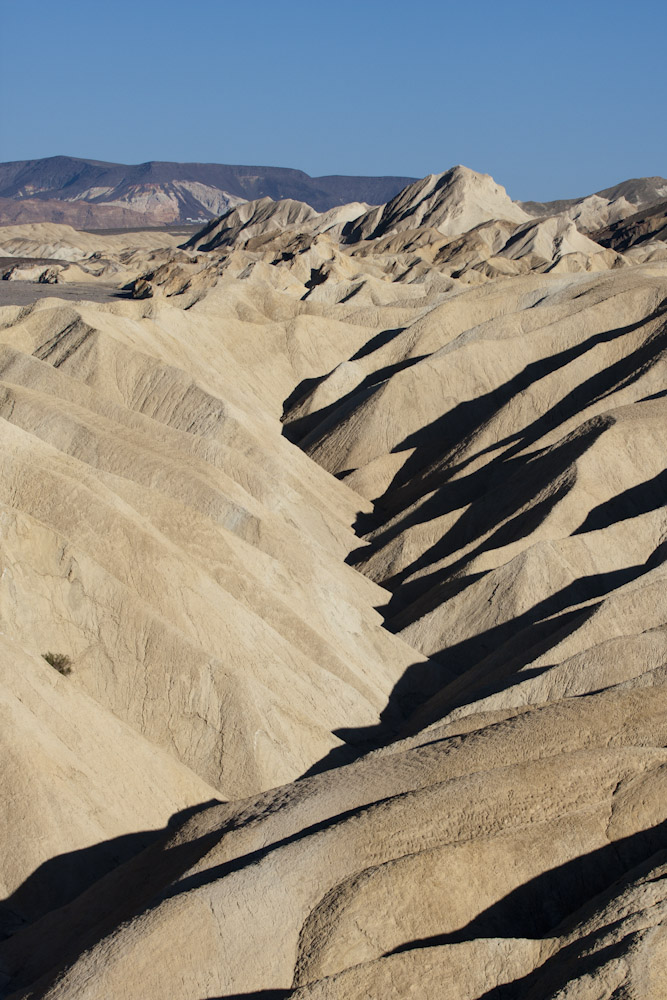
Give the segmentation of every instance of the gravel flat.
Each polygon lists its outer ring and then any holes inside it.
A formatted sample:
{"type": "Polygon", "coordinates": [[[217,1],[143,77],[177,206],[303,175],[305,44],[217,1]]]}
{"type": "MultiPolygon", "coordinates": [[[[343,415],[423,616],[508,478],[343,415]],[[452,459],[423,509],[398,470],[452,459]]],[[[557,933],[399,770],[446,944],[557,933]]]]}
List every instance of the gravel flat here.
{"type": "Polygon", "coordinates": [[[47,284],[16,280],[14,281],[0,281],[0,306],[11,305],[29,305],[41,298],[48,297],[53,297],[69,301],[85,300],[100,303],[113,301],[119,298],[130,298],[129,292],[119,290],[116,286],[107,284],[87,283],[47,284]]]}

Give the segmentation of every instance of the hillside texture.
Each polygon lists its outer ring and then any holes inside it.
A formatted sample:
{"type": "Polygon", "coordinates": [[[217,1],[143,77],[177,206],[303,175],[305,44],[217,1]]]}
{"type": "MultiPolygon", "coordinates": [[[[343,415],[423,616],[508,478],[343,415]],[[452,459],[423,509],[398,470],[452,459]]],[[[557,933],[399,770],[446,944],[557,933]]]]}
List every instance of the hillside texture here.
{"type": "Polygon", "coordinates": [[[0,877],[0,995],[10,1000],[217,1000],[234,997],[353,1000],[360,997],[489,1000],[660,1000],[667,994],[667,253],[659,200],[583,232],[568,205],[551,214],[515,204],[492,178],[458,167],[413,183],[374,211],[359,203],[323,211],[302,200],[258,198],[234,205],[180,247],[152,232],[100,237],[61,225],[12,227],[0,235],[5,305],[0,310],[0,700],[4,849],[0,877]],[[68,658],[62,673],[43,657],[48,652],[68,658]]]}

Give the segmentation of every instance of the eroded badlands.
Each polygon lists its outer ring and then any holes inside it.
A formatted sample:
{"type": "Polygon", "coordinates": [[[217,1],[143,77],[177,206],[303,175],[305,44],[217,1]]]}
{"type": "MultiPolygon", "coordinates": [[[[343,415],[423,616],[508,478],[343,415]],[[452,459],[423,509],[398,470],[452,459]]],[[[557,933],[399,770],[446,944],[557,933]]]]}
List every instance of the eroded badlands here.
{"type": "Polygon", "coordinates": [[[155,233],[100,237],[56,225],[0,229],[0,251],[14,280],[49,282],[50,295],[0,309],[0,733],[4,800],[0,967],[3,996],[52,1000],[419,997],[458,1000],[661,1000],[667,993],[667,514],[666,432],[667,252],[655,204],[641,217],[618,206],[629,190],[551,216],[512,201],[491,178],[458,168],[411,185],[386,206],[352,205],[319,214],[300,202],[240,203],[180,248],[155,233]],[[67,655],[72,672],[62,674],[43,658],[49,652],[67,655]],[[80,298],[59,298],[58,287],[80,290],[80,298]]]}

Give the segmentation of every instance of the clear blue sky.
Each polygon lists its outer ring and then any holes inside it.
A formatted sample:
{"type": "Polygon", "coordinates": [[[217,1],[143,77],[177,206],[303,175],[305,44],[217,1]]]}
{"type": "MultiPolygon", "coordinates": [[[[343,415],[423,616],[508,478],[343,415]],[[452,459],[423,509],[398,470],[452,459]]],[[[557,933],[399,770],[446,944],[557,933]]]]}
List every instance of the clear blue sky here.
{"type": "Polygon", "coordinates": [[[493,175],[516,198],[551,199],[585,194],[633,176],[667,175],[666,80],[664,45],[667,34],[666,0],[526,2],[519,0],[355,0],[253,0],[132,0],[3,0],[0,20],[3,97],[0,112],[0,160],[23,159],[65,154],[134,164],[150,159],[294,166],[314,175],[329,173],[424,175],[460,163],[493,175]]]}

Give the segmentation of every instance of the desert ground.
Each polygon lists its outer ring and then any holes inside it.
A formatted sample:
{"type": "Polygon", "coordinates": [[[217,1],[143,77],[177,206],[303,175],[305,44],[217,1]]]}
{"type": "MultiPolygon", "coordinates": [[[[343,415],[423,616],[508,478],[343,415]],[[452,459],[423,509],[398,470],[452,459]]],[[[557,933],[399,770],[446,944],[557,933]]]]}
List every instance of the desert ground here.
{"type": "Polygon", "coordinates": [[[662,1000],[667,994],[667,257],[664,181],[649,177],[555,206],[513,201],[490,176],[459,167],[410,183],[383,205],[355,202],[317,210],[305,201],[237,198],[203,227],[86,232],[55,222],[0,227],[0,721],[3,855],[0,870],[0,995],[8,1000],[156,1000],[421,998],[450,1000],[662,1000]]]}

